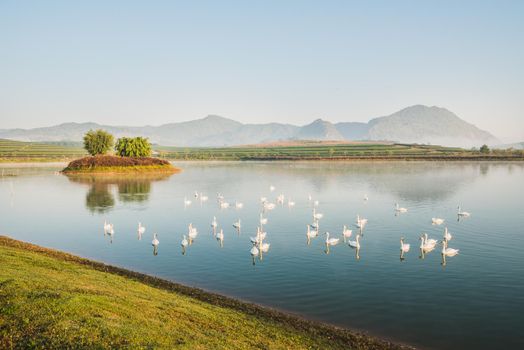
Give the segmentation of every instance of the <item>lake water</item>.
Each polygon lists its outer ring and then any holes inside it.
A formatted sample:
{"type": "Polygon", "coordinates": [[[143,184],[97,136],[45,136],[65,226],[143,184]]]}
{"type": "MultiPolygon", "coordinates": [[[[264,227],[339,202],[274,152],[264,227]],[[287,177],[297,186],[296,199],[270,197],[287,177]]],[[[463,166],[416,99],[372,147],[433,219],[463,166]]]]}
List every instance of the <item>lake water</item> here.
{"type": "Polygon", "coordinates": [[[185,170],[170,177],[68,177],[54,173],[60,166],[18,167],[2,164],[0,182],[0,234],[73,253],[78,255],[287,311],[309,318],[351,328],[429,349],[463,349],[524,348],[521,328],[524,323],[524,163],[370,162],[346,163],[315,162],[283,163],[189,162],[177,163],[185,170]],[[325,236],[321,235],[307,244],[306,225],[311,222],[314,200],[319,200],[318,211],[324,214],[319,230],[340,238],[343,225],[351,225],[354,240],[357,230],[354,226],[357,213],[368,219],[358,252],[342,242],[326,251],[325,236]],[[253,261],[249,251],[259,220],[261,195],[273,203],[281,192],[286,196],[285,204],[267,212],[266,239],[271,245],[269,251],[253,261]],[[460,253],[443,261],[440,246],[422,258],[419,249],[419,235],[424,232],[441,241],[445,225],[453,236],[448,247],[460,249],[460,253]],[[183,256],[180,241],[191,222],[200,233],[183,256]],[[243,209],[219,209],[216,192],[223,194],[227,202],[243,202],[243,209]],[[210,224],[214,215],[224,232],[223,247],[214,237],[210,224]],[[399,240],[402,235],[412,248],[401,261],[399,240]],[[103,233],[104,220],[114,223],[113,239],[103,233]],[[209,201],[201,203],[193,197],[194,190],[209,195],[209,201]],[[146,231],[140,241],[137,234],[137,221],[144,223],[146,231]],[[469,218],[458,220],[457,207],[472,213],[469,218]],[[158,233],[159,245],[155,256],[151,242],[153,233],[158,233]],[[395,215],[395,202],[408,209],[408,213],[395,215]],[[446,219],[442,226],[431,225],[432,216],[446,219]],[[242,224],[240,234],[231,226],[239,217],[242,224]],[[287,207],[287,196],[297,203],[294,207],[287,207]],[[185,207],[184,196],[194,203],[185,207]],[[270,184],[277,188],[270,193],[270,184]]]}

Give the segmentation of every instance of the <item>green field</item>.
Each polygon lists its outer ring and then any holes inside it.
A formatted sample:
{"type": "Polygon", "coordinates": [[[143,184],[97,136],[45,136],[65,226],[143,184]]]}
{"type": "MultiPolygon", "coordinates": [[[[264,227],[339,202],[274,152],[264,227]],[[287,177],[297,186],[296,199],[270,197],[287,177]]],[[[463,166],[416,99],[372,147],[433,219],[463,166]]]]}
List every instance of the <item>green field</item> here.
{"type": "Polygon", "coordinates": [[[0,158],[7,161],[12,160],[20,161],[57,160],[62,160],[78,158],[87,155],[87,153],[79,144],[73,143],[50,143],[24,142],[0,139],[0,158]]]}
{"type": "Polygon", "coordinates": [[[472,151],[458,148],[424,145],[390,144],[356,143],[352,144],[343,144],[325,145],[327,144],[266,147],[240,147],[206,148],[160,147],[155,148],[159,156],[170,159],[185,160],[333,160],[356,159],[441,159],[445,158],[456,159],[477,159],[499,157],[506,158],[515,156],[522,158],[522,153],[513,155],[508,153],[494,154],[481,154],[477,151],[472,151]]]}
{"type": "Polygon", "coordinates": [[[0,236],[0,336],[0,349],[7,349],[176,349],[401,349],[396,345],[360,334],[301,319],[278,312],[173,283],[21,242],[0,236]]]}

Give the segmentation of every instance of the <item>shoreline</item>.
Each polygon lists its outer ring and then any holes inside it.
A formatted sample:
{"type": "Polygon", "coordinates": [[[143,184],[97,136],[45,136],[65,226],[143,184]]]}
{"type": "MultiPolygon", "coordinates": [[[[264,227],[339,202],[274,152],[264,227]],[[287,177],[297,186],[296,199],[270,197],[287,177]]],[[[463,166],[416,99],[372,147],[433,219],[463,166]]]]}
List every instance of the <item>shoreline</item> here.
{"type": "Polygon", "coordinates": [[[57,250],[44,247],[14,239],[4,235],[0,235],[0,246],[14,248],[39,254],[62,261],[77,264],[101,272],[120,276],[133,281],[166,291],[186,296],[205,303],[237,311],[243,314],[253,316],[283,325],[310,334],[315,337],[321,337],[331,339],[348,347],[362,349],[414,349],[414,347],[404,344],[398,343],[368,334],[362,331],[351,330],[322,322],[308,319],[297,315],[226,296],[216,293],[206,291],[202,289],[188,286],[156,277],[81,257],[57,250]]]}

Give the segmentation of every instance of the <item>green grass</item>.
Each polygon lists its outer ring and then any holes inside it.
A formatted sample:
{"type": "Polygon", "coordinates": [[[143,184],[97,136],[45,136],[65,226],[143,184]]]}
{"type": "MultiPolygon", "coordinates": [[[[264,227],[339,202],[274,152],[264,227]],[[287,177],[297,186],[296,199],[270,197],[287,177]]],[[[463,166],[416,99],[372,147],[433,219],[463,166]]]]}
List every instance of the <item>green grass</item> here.
{"type": "Polygon", "coordinates": [[[0,236],[0,348],[41,348],[49,349],[78,348],[101,349],[117,348],[238,349],[396,349],[400,346],[344,330],[304,320],[275,311],[172,283],[166,281],[21,242],[0,236]]]}
{"type": "Polygon", "coordinates": [[[13,160],[22,161],[58,160],[71,159],[87,155],[87,152],[76,144],[68,143],[56,143],[50,144],[34,142],[24,142],[0,139],[0,159],[7,161],[13,160]]]}

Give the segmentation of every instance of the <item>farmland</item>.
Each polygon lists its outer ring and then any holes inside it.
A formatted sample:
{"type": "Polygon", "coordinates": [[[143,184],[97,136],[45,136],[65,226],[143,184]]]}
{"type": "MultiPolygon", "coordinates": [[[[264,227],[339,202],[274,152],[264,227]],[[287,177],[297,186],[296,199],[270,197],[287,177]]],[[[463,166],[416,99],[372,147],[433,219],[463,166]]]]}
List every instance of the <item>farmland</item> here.
{"type": "Polygon", "coordinates": [[[74,143],[51,143],[25,142],[0,139],[0,161],[57,161],[73,159],[87,155],[87,152],[82,148],[80,144],[74,143]]]}

